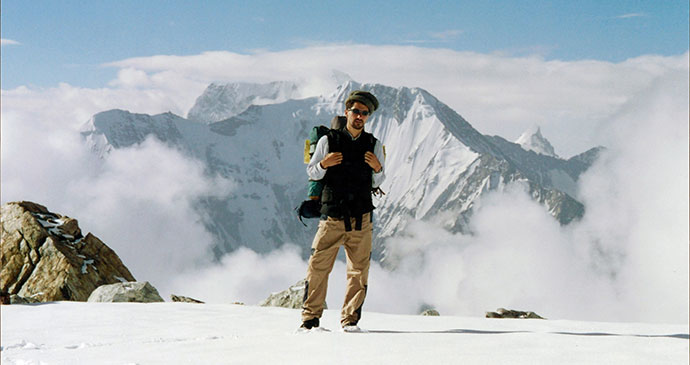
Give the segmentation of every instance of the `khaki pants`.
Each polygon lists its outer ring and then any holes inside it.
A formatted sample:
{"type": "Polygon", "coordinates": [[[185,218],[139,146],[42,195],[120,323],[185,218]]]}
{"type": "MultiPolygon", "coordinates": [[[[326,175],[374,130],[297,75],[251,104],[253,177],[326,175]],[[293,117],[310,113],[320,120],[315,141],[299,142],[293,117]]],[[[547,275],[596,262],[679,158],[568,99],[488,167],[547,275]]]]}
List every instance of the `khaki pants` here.
{"type": "Polygon", "coordinates": [[[302,321],[321,317],[326,296],[329,275],[333,267],[340,246],[344,245],[347,259],[347,285],[341,317],[341,324],[357,323],[361,316],[361,309],[366,295],[372,243],[372,224],[369,212],[362,216],[362,231],[355,230],[355,219],[351,218],[352,231],[346,232],[343,220],[331,218],[319,222],[318,230],[312,244],[312,251],[307,272],[307,286],[302,314],[302,321]]]}

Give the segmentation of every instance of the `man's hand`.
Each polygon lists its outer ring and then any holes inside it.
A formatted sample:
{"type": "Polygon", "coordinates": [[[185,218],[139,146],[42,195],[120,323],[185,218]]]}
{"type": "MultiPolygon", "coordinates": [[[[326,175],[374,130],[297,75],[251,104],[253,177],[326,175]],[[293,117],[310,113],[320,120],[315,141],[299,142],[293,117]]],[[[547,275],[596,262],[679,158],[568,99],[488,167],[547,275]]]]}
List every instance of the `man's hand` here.
{"type": "Polygon", "coordinates": [[[321,160],[320,164],[322,168],[326,169],[332,166],[333,166],[337,165],[341,163],[343,159],[342,153],[340,152],[331,152],[333,153],[329,153],[321,160]]]}
{"type": "Polygon", "coordinates": [[[382,166],[379,161],[375,154],[369,151],[367,151],[364,156],[365,161],[377,174],[382,168],[382,166]]]}

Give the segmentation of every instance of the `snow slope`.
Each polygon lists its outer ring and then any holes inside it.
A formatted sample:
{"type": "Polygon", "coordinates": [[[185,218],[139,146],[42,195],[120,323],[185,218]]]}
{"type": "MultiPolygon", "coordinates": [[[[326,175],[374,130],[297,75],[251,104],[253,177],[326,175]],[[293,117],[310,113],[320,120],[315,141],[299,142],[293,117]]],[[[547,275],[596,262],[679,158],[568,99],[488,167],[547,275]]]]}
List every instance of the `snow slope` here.
{"type": "Polygon", "coordinates": [[[339,312],[327,309],[321,323],[335,331],[329,332],[295,334],[295,330],[300,322],[299,310],[238,305],[170,303],[93,303],[57,302],[34,305],[2,306],[2,364],[341,364],[345,363],[370,364],[675,364],[688,363],[688,327],[683,325],[581,322],[557,320],[516,320],[452,317],[430,317],[364,313],[361,325],[368,333],[342,333],[337,330],[339,312]]]}

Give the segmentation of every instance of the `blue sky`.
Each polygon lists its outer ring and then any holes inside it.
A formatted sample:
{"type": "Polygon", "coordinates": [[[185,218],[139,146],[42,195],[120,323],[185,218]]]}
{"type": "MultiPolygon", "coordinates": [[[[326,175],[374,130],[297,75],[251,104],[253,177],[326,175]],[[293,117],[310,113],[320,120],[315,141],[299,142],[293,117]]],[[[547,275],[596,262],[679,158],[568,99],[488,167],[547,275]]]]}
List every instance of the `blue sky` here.
{"type": "Polygon", "coordinates": [[[460,1],[291,1],[107,1],[31,1],[3,0],[1,4],[2,58],[2,89],[11,89],[22,85],[50,87],[62,82],[85,87],[101,87],[116,76],[117,70],[102,64],[130,58],[158,55],[191,55],[209,51],[226,51],[248,54],[263,50],[279,51],[329,44],[405,45],[517,56],[537,55],[548,60],[575,60],[592,59],[615,62],[647,54],[678,55],[688,51],[689,10],[687,1],[460,1]]]}

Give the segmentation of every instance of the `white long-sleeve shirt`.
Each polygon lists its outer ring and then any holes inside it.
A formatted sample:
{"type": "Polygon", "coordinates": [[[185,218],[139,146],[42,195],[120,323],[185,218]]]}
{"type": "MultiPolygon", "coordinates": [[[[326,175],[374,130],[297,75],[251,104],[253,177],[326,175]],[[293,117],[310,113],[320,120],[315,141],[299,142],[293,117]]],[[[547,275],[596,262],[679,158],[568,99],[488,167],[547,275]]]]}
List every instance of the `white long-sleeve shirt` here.
{"type": "MultiPolygon", "coordinates": [[[[319,139],[314,153],[307,167],[307,174],[311,180],[319,180],[323,179],[326,173],[327,169],[322,168],[320,164],[321,161],[329,152],[328,136],[324,136],[319,139]]],[[[384,158],[383,147],[380,141],[377,138],[374,148],[374,152],[382,167],[379,172],[372,172],[372,187],[374,188],[379,187],[381,183],[385,180],[384,165],[384,158]]]]}

